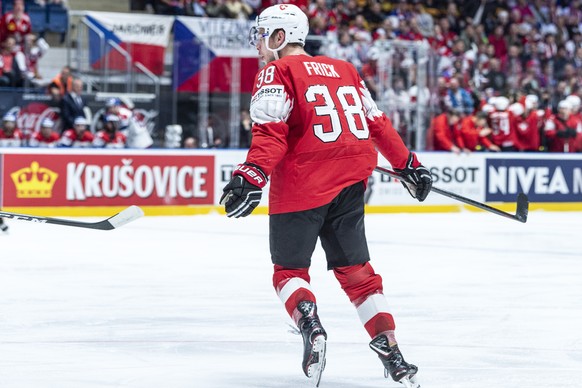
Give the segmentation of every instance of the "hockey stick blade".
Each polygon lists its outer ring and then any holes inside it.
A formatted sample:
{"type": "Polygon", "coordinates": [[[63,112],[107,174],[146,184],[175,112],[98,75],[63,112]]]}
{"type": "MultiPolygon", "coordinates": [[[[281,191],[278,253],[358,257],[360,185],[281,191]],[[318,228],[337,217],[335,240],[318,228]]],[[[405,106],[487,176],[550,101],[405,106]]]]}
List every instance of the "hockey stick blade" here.
{"type": "Polygon", "coordinates": [[[518,194],[517,203],[516,215],[514,216],[518,219],[517,220],[523,223],[526,223],[528,215],[529,209],[529,201],[527,195],[523,193],[519,193],[521,194],[518,194]]]}
{"type": "Polygon", "coordinates": [[[144,214],[141,208],[137,206],[131,206],[104,220],[96,222],[84,222],[57,218],[36,216],[0,211],[0,216],[9,219],[39,223],[53,224],[65,226],[101,230],[110,230],[118,228],[143,216],[144,214]]]}
{"type": "MultiPolygon", "coordinates": [[[[489,212],[524,223],[527,221],[529,203],[527,195],[520,193],[517,199],[517,209],[515,215],[511,214],[482,203],[442,189],[432,186],[431,191],[448,197],[470,205],[489,212]]],[[[380,173],[398,179],[403,180],[404,178],[394,171],[377,166],[374,170],[380,173]]]]}

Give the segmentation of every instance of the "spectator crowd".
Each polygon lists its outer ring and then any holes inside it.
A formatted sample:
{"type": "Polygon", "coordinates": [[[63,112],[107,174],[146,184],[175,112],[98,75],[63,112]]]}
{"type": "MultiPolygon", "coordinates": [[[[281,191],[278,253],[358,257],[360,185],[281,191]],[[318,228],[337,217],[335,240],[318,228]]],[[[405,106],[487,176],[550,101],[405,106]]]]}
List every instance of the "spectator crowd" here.
{"type": "MultiPolygon", "coordinates": [[[[306,49],[313,54],[324,54],[349,61],[356,66],[375,98],[401,106],[419,104],[432,105],[426,112],[434,118],[426,123],[427,149],[457,152],[490,151],[525,151],[582,152],[582,117],[580,103],[582,92],[582,0],[403,0],[387,1],[365,0],[293,0],[309,16],[311,38],[306,49]],[[432,75],[436,85],[425,91],[408,73],[396,73],[388,86],[380,76],[379,66],[385,66],[386,42],[415,42],[430,48],[437,61],[432,75]]],[[[35,64],[46,48],[42,38],[35,37],[27,26],[23,0],[15,0],[13,10],[3,15],[0,24],[0,35],[2,50],[0,68],[8,70],[0,76],[0,85],[17,85],[25,80],[35,80],[35,64]]],[[[251,19],[278,0],[132,0],[132,7],[162,14],[251,19]]],[[[48,93],[62,98],[63,124],[61,134],[75,127],[75,120],[83,115],[82,100],[73,78],[66,75],[51,80],[48,93]]],[[[199,142],[195,137],[183,143],[189,146],[228,147],[228,134],[217,131],[210,123],[212,142],[199,142]]],[[[245,115],[241,121],[240,137],[247,146],[249,139],[249,119],[245,115]]],[[[417,65],[413,56],[400,61],[400,66],[412,68],[417,65]]]]}
{"type": "MultiPolygon", "coordinates": [[[[582,93],[582,0],[405,0],[387,1],[365,0],[291,0],[309,15],[311,39],[307,50],[313,54],[324,54],[351,62],[356,66],[376,100],[384,98],[400,106],[415,103],[418,91],[414,81],[399,73],[391,85],[382,85],[377,67],[384,64],[379,61],[385,41],[425,42],[438,57],[435,76],[437,86],[422,103],[434,102],[433,117],[427,128],[427,148],[455,152],[488,151],[527,151],[582,152],[582,116],[580,112],[580,97],[582,93]],[[376,94],[385,89],[384,95],[376,94]]],[[[264,8],[273,4],[276,0],[154,0],[141,2],[155,13],[246,19],[253,18],[264,8]]]]}

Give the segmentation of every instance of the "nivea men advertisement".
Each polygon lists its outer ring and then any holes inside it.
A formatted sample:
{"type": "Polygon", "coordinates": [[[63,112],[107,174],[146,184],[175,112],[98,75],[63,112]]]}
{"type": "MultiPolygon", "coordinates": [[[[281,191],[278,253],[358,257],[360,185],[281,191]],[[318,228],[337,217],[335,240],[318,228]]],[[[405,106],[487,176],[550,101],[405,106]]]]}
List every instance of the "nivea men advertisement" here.
{"type": "MultiPolygon", "coordinates": [[[[435,186],[481,202],[515,202],[518,194],[524,192],[529,198],[530,202],[550,203],[582,202],[582,155],[569,154],[475,153],[469,154],[433,153],[418,153],[419,160],[431,171],[435,186]]],[[[400,184],[395,185],[395,180],[375,171],[370,181],[368,205],[401,204],[411,205],[414,203],[407,200],[408,192],[401,190],[400,184]]],[[[455,204],[455,201],[431,192],[424,204],[455,204]]],[[[379,164],[390,169],[390,164],[380,156],[379,164]]]]}
{"type": "Polygon", "coordinates": [[[486,158],[486,173],[486,201],[499,202],[512,202],[519,192],[527,194],[531,202],[582,202],[582,158],[570,159],[561,158],[557,159],[492,159],[486,158]]]}

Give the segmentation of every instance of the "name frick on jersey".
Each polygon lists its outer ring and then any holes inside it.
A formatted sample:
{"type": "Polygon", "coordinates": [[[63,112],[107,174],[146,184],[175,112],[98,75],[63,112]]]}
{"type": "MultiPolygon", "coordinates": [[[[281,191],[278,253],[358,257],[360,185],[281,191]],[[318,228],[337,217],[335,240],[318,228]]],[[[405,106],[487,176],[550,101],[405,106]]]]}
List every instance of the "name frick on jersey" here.
{"type": "Polygon", "coordinates": [[[325,77],[336,78],[341,78],[339,74],[335,70],[333,65],[329,64],[314,62],[303,62],[304,65],[307,71],[308,75],[317,75],[325,77]]]}

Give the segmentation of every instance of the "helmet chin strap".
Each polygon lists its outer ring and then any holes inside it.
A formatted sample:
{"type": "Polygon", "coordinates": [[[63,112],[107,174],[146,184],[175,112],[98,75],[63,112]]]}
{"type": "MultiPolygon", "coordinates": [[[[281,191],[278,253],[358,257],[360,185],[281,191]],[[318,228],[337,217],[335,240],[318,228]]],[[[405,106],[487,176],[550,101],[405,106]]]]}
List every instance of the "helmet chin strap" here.
{"type": "Polygon", "coordinates": [[[275,49],[270,48],[269,45],[269,41],[268,37],[265,41],[265,47],[274,54],[275,60],[281,59],[280,58],[278,52],[284,48],[289,43],[287,42],[289,41],[285,40],[282,45],[275,49]]]}

